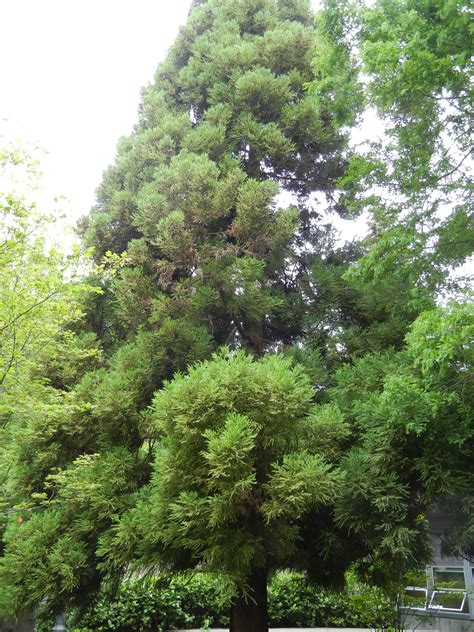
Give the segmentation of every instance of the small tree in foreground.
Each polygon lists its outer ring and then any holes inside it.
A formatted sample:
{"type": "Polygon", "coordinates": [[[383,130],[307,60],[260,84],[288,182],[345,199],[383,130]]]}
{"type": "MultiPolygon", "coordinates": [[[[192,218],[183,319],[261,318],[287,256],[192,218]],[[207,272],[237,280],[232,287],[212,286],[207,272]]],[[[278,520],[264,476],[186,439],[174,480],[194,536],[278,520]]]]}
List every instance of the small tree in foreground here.
{"type": "Polygon", "coordinates": [[[298,564],[301,535],[298,522],[310,509],[332,506],[341,484],[337,463],[340,445],[347,436],[347,427],[332,407],[316,407],[312,404],[313,389],[302,367],[293,366],[289,358],[273,355],[256,361],[241,351],[229,356],[221,354],[192,368],[187,375],[177,375],[154,399],[153,413],[157,429],[162,437],[155,462],[153,479],[142,502],[124,518],[117,528],[109,556],[117,561],[135,559],[138,566],[166,565],[172,569],[194,567],[222,573],[235,593],[232,610],[232,630],[249,632],[267,630],[267,577],[274,569],[298,564]],[[331,416],[331,433],[321,433],[331,416]]]}

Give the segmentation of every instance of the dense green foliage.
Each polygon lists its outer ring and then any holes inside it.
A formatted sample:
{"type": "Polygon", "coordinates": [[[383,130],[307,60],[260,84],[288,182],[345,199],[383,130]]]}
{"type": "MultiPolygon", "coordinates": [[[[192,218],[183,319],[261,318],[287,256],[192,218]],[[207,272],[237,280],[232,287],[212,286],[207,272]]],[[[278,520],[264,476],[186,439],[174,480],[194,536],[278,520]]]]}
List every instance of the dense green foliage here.
{"type": "Polygon", "coordinates": [[[135,508],[126,514],[112,532],[112,537],[103,541],[103,549],[114,574],[117,564],[128,567],[131,559],[138,569],[155,565],[168,565],[172,569],[198,564],[209,570],[222,573],[223,590],[225,582],[245,588],[254,567],[263,567],[268,571],[297,563],[301,529],[298,522],[312,509],[326,513],[338,496],[342,481],[336,467],[348,429],[336,410],[330,407],[314,408],[311,384],[302,367],[292,365],[291,359],[269,354],[258,361],[240,351],[230,356],[216,355],[211,360],[194,366],[186,376],[178,375],[156,395],[151,418],[161,441],[156,453],[151,484],[145,488],[135,508]],[[319,437],[324,424],[331,427],[331,437],[319,437]]]}
{"type": "MultiPolygon", "coordinates": [[[[131,136],[120,143],[116,164],[107,171],[98,194],[98,203],[83,225],[84,237],[99,257],[109,251],[128,254],[114,285],[116,334],[129,337],[141,327],[165,330],[178,341],[185,335],[181,356],[187,352],[191,338],[198,337],[213,347],[225,343],[245,347],[260,353],[273,344],[293,342],[300,334],[303,305],[299,299],[298,281],[308,268],[308,244],[322,255],[331,250],[331,230],[319,221],[321,213],[308,196],[317,191],[331,192],[335,179],[343,174],[346,137],[328,99],[313,97],[305,88],[315,77],[313,66],[316,33],[308,2],[278,2],[274,0],[209,2],[196,4],[164,63],[157,70],[154,83],[144,91],[139,122],[131,136]],[[277,194],[284,192],[294,194],[289,205],[283,206],[277,194]]],[[[332,72],[326,67],[324,79],[332,72]]]]}
{"type": "Polygon", "coordinates": [[[33,489],[23,485],[33,473],[24,471],[34,467],[25,451],[34,450],[34,443],[47,441],[48,428],[55,423],[54,419],[63,414],[66,406],[65,395],[45,381],[42,372],[44,363],[53,359],[66,375],[73,365],[75,373],[86,372],[100,353],[89,333],[76,335],[72,329],[81,316],[80,295],[93,290],[79,280],[80,257],[77,251],[66,257],[52,241],[48,234],[54,226],[52,217],[40,212],[35,203],[35,188],[39,178],[38,165],[28,150],[5,143],[0,149],[1,184],[3,189],[0,195],[0,447],[0,533],[2,533],[8,514],[16,503],[30,503],[28,496],[33,489]]]}
{"type": "Polygon", "coordinates": [[[34,201],[34,189],[38,179],[37,164],[26,150],[6,144],[0,148],[1,185],[2,189],[0,199],[0,284],[1,290],[0,313],[0,385],[2,396],[0,403],[0,414],[5,424],[14,402],[18,404],[18,394],[23,383],[29,381],[31,368],[47,347],[50,354],[61,344],[54,338],[65,326],[79,317],[80,311],[76,298],[81,286],[65,281],[77,278],[78,254],[65,257],[54,244],[47,245],[47,233],[53,224],[53,219],[38,210],[34,201]]]}
{"type": "MultiPolygon", "coordinates": [[[[142,98],[138,122],[131,136],[120,141],[115,164],[105,172],[94,209],[81,223],[82,236],[96,263],[82,286],[74,278],[74,264],[34,235],[42,222],[21,199],[7,193],[1,198],[0,305],[0,438],[2,554],[0,558],[0,611],[41,608],[46,616],[65,607],[85,608],[100,590],[115,591],[125,577],[158,569],[222,572],[219,593],[243,612],[260,585],[257,605],[266,608],[262,581],[280,567],[305,571],[305,581],[342,588],[349,566],[365,579],[395,589],[408,569],[415,569],[430,557],[426,511],[434,501],[472,506],[473,413],[472,408],[472,310],[467,303],[465,279],[450,275],[472,252],[467,146],[469,131],[469,27],[463,2],[379,0],[369,8],[341,0],[327,0],[325,9],[314,17],[306,0],[194,0],[186,23],[142,98]],[[351,151],[348,145],[349,128],[355,124],[365,100],[386,122],[386,142],[351,151]],[[367,237],[340,245],[331,222],[335,215],[352,219],[364,213],[370,223],[367,237]]],[[[473,551],[473,513],[462,513],[450,537],[452,550],[473,551]]],[[[177,593],[163,591],[155,598],[176,603],[177,593]]],[[[123,616],[122,606],[111,606],[110,617],[123,616]]],[[[17,161],[5,155],[3,165],[17,161]]]]}
{"type": "MultiPolygon", "coordinates": [[[[195,629],[222,628],[229,625],[229,604],[221,601],[219,594],[219,578],[208,575],[198,574],[189,577],[177,575],[170,581],[155,578],[145,582],[129,582],[122,587],[116,599],[112,601],[106,597],[100,598],[89,611],[74,621],[71,614],[70,624],[74,632],[134,632],[138,630],[153,632],[191,628],[195,629]]],[[[375,625],[382,627],[394,622],[394,608],[379,590],[351,584],[343,593],[330,592],[316,588],[296,573],[279,573],[269,582],[269,619],[271,627],[363,627],[375,625]]]]}
{"type": "Polygon", "coordinates": [[[401,301],[415,304],[446,289],[453,291],[459,286],[449,273],[461,265],[472,252],[474,245],[474,227],[472,221],[472,114],[473,102],[472,79],[472,17],[469,2],[462,0],[380,0],[367,9],[364,2],[356,2],[357,10],[348,11],[349,3],[327,0],[328,14],[325,19],[332,26],[331,35],[334,42],[354,40],[360,52],[358,61],[367,78],[366,100],[369,106],[376,111],[384,124],[384,135],[381,141],[373,140],[352,156],[348,169],[341,182],[346,191],[343,201],[350,213],[367,212],[370,223],[369,251],[360,263],[358,272],[376,287],[379,279],[391,278],[408,283],[401,301]]]}
{"type": "Polygon", "coordinates": [[[472,493],[473,473],[470,464],[474,450],[472,373],[473,359],[472,340],[474,332],[473,307],[466,305],[453,304],[446,308],[424,313],[416,320],[406,338],[406,347],[397,353],[392,350],[383,353],[369,354],[349,366],[341,367],[336,374],[336,384],[332,391],[332,398],[360,437],[360,444],[349,452],[343,464],[348,474],[343,502],[337,512],[338,522],[345,524],[355,533],[359,532],[366,543],[375,538],[367,548],[377,555],[376,543],[380,543],[381,558],[370,573],[388,573],[386,554],[398,553],[403,558],[412,546],[419,554],[423,548],[422,513],[429,505],[445,495],[472,493]]]}

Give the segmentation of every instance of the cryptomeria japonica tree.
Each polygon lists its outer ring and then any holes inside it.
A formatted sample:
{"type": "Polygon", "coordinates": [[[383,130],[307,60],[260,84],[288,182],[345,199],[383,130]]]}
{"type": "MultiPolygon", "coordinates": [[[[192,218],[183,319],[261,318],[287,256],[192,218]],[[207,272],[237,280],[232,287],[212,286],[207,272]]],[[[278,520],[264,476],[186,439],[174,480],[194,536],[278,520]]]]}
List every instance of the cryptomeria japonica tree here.
{"type": "MultiPolygon", "coordinates": [[[[322,257],[332,250],[331,230],[321,222],[321,212],[314,208],[313,192],[331,193],[335,179],[343,173],[346,134],[340,130],[354,118],[343,106],[335,116],[334,96],[309,94],[306,85],[321,74],[322,79],[333,70],[314,63],[317,29],[307,0],[211,0],[193,3],[187,22],[143,97],[135,132],[120,142],[116,162],[104,175],[95,207],[81,229],[101,268],[96,280],[103,292],[84,299],[85,327],[95,333],[104,355],[86,375],[51,358],[42,359],[43,378],[66,395],[67,406],[49,419],[46,433],[29,426],[28,439],[15,447],[16,466],[7,483],[30,509],[33,495],[37,509],[21,518],[23,545],[29,544],[31,566],[41,568],[34,588],[13,561],[17,544],[15,524],[8,533],[10,557],[3,567],[4,586],[15,586],[5,599],[31,606],[43,602],[52,609],[94,593],[106,574],[97,556],[98,543],[118,517],[135,502],[135,494],[150,478],[157,436],[148,411],[154,393],[177,371],[209,355],[223,343],[256,355],[292,344],[302,333],[305,309],[300,286],[314,250],[322,257]],[[89,492],[72,502],[78,486],[89,492]],[[279,197],[280,193],[291,197],[290,204],[279,197]],[[43,574],[57,577],[51,584],[43,574]]],[[[352,82],[350,69],[340,68],[341,81],[352,82]]]]}
{"type": "Polygon", "coordinates": [[[302,532],[302,520],[310,511],[323,513],[334,508],[344,480],[337,466],[350,430],[333,406],[314,406],[312,385],[303,367],[294,363],[290,357],[269,354],[257,361],[250,355],[240,351],[230,355],[222,353],[191,368],[187,375],[178,375],[156,394],[152,411],[153,424],[160,437],[150,485],[144,488],[135,508],[123,516],[102,543],[107,568],[112,573],[158,567],[163,571],[193,568],[221,574],[223,592],[232,595],[231,629],[236,632],[268,630],[267,583],[270,574],[277,569],[304,566],[305,544],[302,532]]]}

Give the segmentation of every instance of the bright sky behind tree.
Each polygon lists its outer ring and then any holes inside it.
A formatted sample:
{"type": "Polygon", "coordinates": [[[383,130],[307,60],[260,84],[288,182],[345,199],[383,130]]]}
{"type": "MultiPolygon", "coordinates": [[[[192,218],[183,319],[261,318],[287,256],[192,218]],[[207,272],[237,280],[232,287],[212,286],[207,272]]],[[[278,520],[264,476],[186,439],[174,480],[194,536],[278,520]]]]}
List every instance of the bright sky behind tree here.
{"type": "Polygon", "coordinates": [[[72,220],[87,212],[94,201],[94,193],[101,180],[102,172],[113,161],[118,138],[130,132],[136,120],[141,88],[152,80],[155,69],[176,36],[180,25],[185,23],[191,0],[174,0],[168,3],[161,0],[48,0],[8,0],[0,4],[0,21],[2,28],[0,43],[0,104],[1,134],[38,145],[47,152],[42,161],[46,188],[51,195],[64,195],[71,201],[64,207],[72,220]]]}

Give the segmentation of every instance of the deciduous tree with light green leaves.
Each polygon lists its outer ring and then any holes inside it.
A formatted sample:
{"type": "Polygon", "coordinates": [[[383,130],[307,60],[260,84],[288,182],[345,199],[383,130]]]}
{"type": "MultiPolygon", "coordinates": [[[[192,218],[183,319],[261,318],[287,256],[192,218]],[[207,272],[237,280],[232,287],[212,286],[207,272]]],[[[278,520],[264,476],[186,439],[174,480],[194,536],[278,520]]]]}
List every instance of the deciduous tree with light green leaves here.
{"type": "Polygon", "coordinates": [[[47,246],[48,232],[54,226],[50,218],[39,211],[31,200],[37,168],[34,161],[25,150],[8,145],[0,149],[1,182],[4,186],[0,200],[0,386],[5,403],[11,389],[22,380],[35,361],[35,356],[47,345],[54,344],[54,336],[64,328],[65,324],[73,322],[81,313],[73,300],[75,291],[74,278],[77,274],[78,254],[67,257],[53,245],[47,246]]]}
{"type": "Polygon", "coordinates": [[[471,256],[474,246],[474,228],[472,222],[472,122],[473,102],[472,79],[472,12],[469,2],[454,0],[378,0],[374,3],[327,0],[322,19],[325,31],[335,45],[351,50],[354,65],[365,75],[365,100],[385,126],[382,142],[371,139],[369,146],[353,154],[341,184],[347,191],[341,202],[351,214],[367,213],[371,229],[367,244],[368,252],[353,275],[371,283],[375,292],[389,279],[393,280],[395,293],[400,283],[407,285],[400,302],[425,309],[430,296],[442,292],[452,292],[459,288],[459,282],[450,274],[471,256]]]}
{"type": "MultiPolygon", "coordinates": [[[[34,201],[39,175],[37,162],[27,149],[5,142],[0,149],[1,182],[0,211],[0,533],[16,504],[29,504],[28,495],[34,489],[20,482],[28,469],[34,470],[35,466],[26,455],[21,460],[20,455],[27,444],[36,441],[38,446],[47,441],[51,420],[64,414],[66,409],[64,393],[52,386],[41,372],[45,362],[53,362],[62,369],[65,381],[75,379],[78,370],[86,371],[98,356],[99,352],[91,334],[77,335],[73,330],[81,316],[78,296],[91,290],[79,277],[80,256],[78,250],[67,256],[53,244],[52,233],[54,226],[52,217],[39,210],[34,201]]],[[[47,455],[41,453],[36,455],[37,463],[47,455]]],[[[30,470],[26,478],[35,478],[30,470]]]]}

